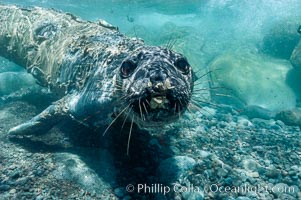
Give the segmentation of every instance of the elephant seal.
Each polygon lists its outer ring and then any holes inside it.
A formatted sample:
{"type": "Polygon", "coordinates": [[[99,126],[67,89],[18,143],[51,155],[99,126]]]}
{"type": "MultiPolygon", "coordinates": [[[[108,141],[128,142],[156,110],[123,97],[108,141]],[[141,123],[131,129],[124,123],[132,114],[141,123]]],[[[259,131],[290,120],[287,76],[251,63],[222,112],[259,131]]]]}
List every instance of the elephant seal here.
{"type": "Polygon", "coordinates": [[[41,134],[46,132],[57,123],[66,117],[70,117],[88,126],[101,127],[113,124],[118,118],[136,124],[141,128],[158,127],[174,121],[186,110],[191,98],[194,82],[193,77],[194,73],[186,58],[182,55],[164,47],[146,46],[141,39],[126,37],[115,28],[107,23],[85,21],[71,14],[49,9],[35,7],[31,8],[24,8],[8,5],[0,5],[0,55],[5,57],[26,68],[37,80],[40,85],[48,88],[57,99],[56,101],[42,112],[28,121],[9,130],[9,134],[41,134]]]}

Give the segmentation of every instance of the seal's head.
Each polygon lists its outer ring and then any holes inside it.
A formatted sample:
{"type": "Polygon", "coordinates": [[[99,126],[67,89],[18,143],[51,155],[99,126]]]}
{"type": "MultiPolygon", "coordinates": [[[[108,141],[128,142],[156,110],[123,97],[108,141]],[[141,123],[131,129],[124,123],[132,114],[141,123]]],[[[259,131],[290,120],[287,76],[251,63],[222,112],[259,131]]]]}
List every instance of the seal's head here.
{"type": "Polygon", "coordinates": [[[159,47],[143,47],[133,53],[122,62],[119,71],[119,83],[122,84],[122,90],[124,98],[131,109],[130,113],[130,117],[141,127],[159,126],[175,120],[185,111],[189,103],[192,94],[193,86],[193,72],[186,58],[180,54],[165,48],[159,47]]]}

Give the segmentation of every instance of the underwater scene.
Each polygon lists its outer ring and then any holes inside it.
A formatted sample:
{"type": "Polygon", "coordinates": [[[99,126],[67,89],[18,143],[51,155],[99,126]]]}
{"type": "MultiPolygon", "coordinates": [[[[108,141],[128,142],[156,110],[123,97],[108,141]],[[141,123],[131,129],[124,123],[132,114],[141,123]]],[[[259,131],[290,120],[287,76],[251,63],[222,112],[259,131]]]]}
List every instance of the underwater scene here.
{"type": "Polygon", "coordinates": [[[0,200],[46,200],[50,199],[99,200],[258,200],[301,200],[301,0],[156,0],[152,1],[140,0],[1,0],[0,5],[0,200]]]}

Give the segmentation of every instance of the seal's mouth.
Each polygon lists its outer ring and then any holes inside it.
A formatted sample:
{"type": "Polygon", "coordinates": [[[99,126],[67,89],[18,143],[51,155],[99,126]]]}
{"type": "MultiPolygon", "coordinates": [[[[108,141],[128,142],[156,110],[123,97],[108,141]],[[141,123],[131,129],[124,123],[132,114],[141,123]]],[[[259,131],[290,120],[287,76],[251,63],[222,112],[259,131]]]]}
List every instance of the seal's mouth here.
{"type": "Polygon", "coordinates": [[[173,121],[179,117],[185,108],[181,101],[178,97],[174,96],[172,91],[164,91],[159,93],[155,93],[147,91],[139,98],[133,101],[131,105],[134,112],[136,116],[140,119],[141,123],[150,125],[151,126],[155,126],[164,123],[173,121]]]}

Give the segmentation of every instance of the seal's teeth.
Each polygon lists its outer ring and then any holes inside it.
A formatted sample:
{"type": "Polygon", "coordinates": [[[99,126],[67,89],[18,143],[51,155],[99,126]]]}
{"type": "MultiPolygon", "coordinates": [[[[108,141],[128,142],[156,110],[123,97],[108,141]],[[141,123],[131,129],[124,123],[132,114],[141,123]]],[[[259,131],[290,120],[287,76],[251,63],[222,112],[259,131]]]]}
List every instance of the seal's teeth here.
{"type": "Polygon", "coordinates": [[[159,108],[163,106],[161,105],[165,102],[163,100],[165,99],[162,97],[153,97],[150,102],[150,107],[153,109],[155,109],[159,107],[159,108]]]}
{"type": "Polygon", "coordinates": [[[163,97],[154,97],[152,100],[156,102],[158,104],[162,104],[163,102],[163,97]]]}
{"type": "Polygon", "coordinates": [[[165,97],[161,96],[157,96],[159,97],[153,97],[150,102],[150,106],[152,109],[161,108],[166,108],[166,104],[170,103],[169,102],[169,100],[165,97]]]}

